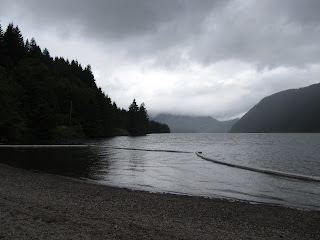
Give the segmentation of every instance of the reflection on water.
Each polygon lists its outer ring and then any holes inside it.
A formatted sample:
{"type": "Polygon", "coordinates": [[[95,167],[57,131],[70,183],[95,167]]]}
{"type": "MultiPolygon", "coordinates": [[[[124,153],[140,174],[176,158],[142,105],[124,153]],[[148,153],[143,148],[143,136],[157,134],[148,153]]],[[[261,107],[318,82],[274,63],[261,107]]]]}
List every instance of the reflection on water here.
{"type": "Polygon", "coordinates": [[[278,204],[296,207],[320,210],[320,183],[297,180],[263,174],[216,164],[200,159],[193,153],[160,152],[138,151],[119,149],[124,148],[168,150],[187,152],[202,151],[204,155],[217,160],[241,165],[295,173],[320,177],[320,162],[318,156],[320,156],[320,134],[162,134],[143,137],[117,137],[109,139],[88,141],[87,144],[94,144],[96,147],[78,148],[44,148],[18,149],[0,148],[1,162],[9,163],[21,167],[74,177],[89,179],[101,184],[158,192],[166,192],[200,196],[229,198],[278,204]]]}
{"type": "Polygon", "coordinates": [[[16,149],[8,148],[0,149],[1,157],[1,162],[15,166],[28,169],[33,169],[50,173],[73,177],[86,178],[98,180],[96,173],[102,166],[108,163],[107,159],[108,155],[102,156],[95,153],[97,152],[90,148],[14,148],[16,149]]]}

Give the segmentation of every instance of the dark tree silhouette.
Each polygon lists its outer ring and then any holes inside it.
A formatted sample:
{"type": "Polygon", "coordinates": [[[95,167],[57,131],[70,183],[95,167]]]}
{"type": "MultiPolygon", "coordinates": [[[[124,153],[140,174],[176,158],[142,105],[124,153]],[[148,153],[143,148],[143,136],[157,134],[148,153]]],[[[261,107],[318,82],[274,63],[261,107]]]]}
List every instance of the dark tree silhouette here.
{"type": "Polygon", "coordinates": [[[48,58],[51,58],[49,51],[46,47],[43,51],[43,55],[48,58]]]}
{"type": "Polygon", "coordinates": [[[8,63],[11,64],[9,65],[16,64],[21,57],[25,54],[25,50],[23,38],[21,33],[18,27],[14,27],[13,23],[10,23],[7,28],[6,32],[3,35],[3,42],[5,50],[5,54],[9,57],[11,58],[7,59],[12,61],[8,63]]]}
{"type": "Polygon", "coordinates": [[[131,103],[129,107],[128,118],[128,128],[129,132],[133,135],[139,135],[138,122],[138,118],[139,108],[137,104],[135,98],[132,103],[131,103]]]}
{"type": "Polygon", "coordinates": [[[0,49],[2,49],[3,45],[3,32],[1,24],[0,25],[0,49]]]}
{"type": "Polygon", "coordinates": [[[138,124],[139,132],[141,132],[143,134],[147,134],[148,132],[149,118],[147,112],[147,108],[146,110],[145,105],[146,104],[142,103],[139,108],[138,117],[138,124]]]}
{"type": "Polygon", "coordinates": [[[29,52],[30,56],[35,57],[40,57],[42,56],[42,52],[40,47],[37,44],[35,39],[33,37],[30,42],[30,48],[29,52]]]}
{"type": "Polygon", "coordinates": [[[167,124],[163,124],[152,120],[152,121],[149,122],[149,130],[147,130],[151,133],[170,133],[170,129],[167,124]]]}
{"type": "Polygon", "coordinates": [[[0,63],[2,65],[4,61],[3,57],[4,59],[4,51],[5,47],[4,42],[4,35],[1,24],[0,25],[0,56],[1,54],[0,63]]]}

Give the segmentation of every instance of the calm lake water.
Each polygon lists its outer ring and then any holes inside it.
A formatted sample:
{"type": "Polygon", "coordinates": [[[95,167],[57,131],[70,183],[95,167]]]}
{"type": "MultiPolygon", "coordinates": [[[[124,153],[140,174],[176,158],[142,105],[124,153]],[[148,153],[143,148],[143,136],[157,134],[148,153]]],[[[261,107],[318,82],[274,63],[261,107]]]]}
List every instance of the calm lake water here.
{"type": "Polygon", "coordinates": [[[267,203],[307,209],[320,210],[320,182],[312,182],[269,175],[217,164],[197,157],[193,152],[202,151],[203,155],[220,161],[253,167],[262,168],[316,177],[320,177],[320,134],[154,134],[143,137],[117,137],[109,139],[85,141],[85,144],[94,144],[95,146],[83,148],[0,148],[1,162],[24,168],[33,169],[83,179],[101,184],[155,192],[162,192],[201,196],[213,198],[225,198],[267,203]],[[161,152],[119,149],[115,148],[129,148],[155,150],[170,150],[190,152],[190,153],[161,152]]]}

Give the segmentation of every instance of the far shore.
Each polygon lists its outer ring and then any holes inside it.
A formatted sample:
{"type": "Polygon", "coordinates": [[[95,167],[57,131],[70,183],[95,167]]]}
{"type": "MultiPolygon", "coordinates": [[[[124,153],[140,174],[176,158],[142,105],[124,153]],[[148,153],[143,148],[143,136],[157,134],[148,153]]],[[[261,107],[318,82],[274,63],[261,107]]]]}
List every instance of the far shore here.
{"type": "Polygon", "coordinates": [[[306,211],[283,207],[226,200],[143,192],[92,184],[82,181],[54,175],[10,167],[0,163],[0,239],[281,239],[320,239],[320,211],[306,211]]]}

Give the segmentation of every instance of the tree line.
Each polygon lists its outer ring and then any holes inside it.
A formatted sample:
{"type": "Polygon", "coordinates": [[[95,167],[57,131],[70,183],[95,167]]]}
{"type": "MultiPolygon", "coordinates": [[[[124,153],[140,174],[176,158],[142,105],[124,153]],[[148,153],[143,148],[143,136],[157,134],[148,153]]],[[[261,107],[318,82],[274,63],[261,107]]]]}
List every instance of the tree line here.
{"type": "Polygon", "coordinates": [[[90,65],[83,68],[80,63],[75,60],[70,61],[61,57],[51,57],[48,49],[41,49],[34,38],[25,41],[18,27],[11,22],[5,31],[0,27],[0,140],[12,142],[25,141],[33,141],[39,139],[48,139],[56,137],[108,137],[118,135],[143,135],[150,133],[170,132],[168,126],[149,120],[147,110],[143,102],[139,107],[134,99],[128,110],[120,109],[96,84],[90,65]]]}

